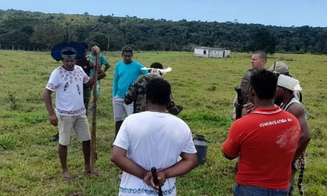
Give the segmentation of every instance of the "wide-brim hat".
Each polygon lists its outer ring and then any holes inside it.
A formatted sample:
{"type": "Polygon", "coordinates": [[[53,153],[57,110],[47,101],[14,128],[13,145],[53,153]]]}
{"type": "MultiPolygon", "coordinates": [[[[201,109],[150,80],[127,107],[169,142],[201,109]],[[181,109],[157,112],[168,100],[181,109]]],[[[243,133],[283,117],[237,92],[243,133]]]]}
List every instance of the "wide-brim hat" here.
{"type": "Polygon", "coordinates": [[[64,42],[62,43],[57,44],[52,48],[51,53],[51,55],[54,59],[58,61],[63,59],[64,58],[71,58],[78,59],[82,58],[85,54],[85,50],[88,48],[87,44],[80,42],[64,42]]]}
{"type": "Polygon", "coordinates": [[[278,86],[285,88],[291,91],[301,91],[302,89],[300,85],[298,80],[289,76],[281,74],[280,74],[278,78],[277,85],[278,86]]]}
{"type": "Polygon", "coordinates": [[[289,69],[287,64],[281,61],[278,61],[274,63],[268,70],[274,72],[276,72],[280,74],[287,74],[289,73],[289,69]]]}

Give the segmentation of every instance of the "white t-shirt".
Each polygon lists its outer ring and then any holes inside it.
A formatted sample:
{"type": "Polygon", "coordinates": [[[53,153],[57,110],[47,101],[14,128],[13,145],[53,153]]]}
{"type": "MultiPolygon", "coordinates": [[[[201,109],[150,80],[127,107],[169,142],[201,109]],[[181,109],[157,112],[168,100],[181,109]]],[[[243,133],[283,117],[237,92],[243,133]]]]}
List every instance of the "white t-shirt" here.
{"type": "Polygon", "coordinates": [[[74,69],[71,71],[66,70],[61,66],[56,68],[51,74],[48,82],[46,88],[56,93],[56,111],[59,115],[70,116],[77,116],[85,114],[85,108],[83,98],[83,83],[87,83],[89,80],[88,76],[83,70],[80,66],[74,65],[74,69]]]}
{"type": "MultiPolygon", "coordinates": [[[[197,153],[192,138],[192,134],[187,124],[177,117],[167,113],[163,113],[146,111],[128,116],[124,121],[114,142],[114,145],[123,149],[127,150],[127,157],[145,169],[148,170],[155,166],[157,170],[165,169],[177,163],[179,156],[182,152],[189,153],[197,153]]],[[[119,191],[119,196],[146,195],[157,195],[154,189],[143,182],[144,180],[123,171],[119,191]]],[[[162,187],[163,195],[176,195],[176,191],[175,178],[169,178],[162,187]]]]}

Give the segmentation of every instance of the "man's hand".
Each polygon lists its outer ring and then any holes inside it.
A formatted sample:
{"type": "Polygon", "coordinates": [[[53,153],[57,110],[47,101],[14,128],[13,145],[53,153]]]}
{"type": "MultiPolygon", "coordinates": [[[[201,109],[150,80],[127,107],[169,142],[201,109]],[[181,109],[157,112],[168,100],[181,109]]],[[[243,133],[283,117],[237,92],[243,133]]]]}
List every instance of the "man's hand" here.
{"type": "Polygon", "coordinates": [[[243,107],[244,107],[246,111],[246,115],[247,114],[255,110],[255,105],[252,103],[246,103],[248,104],[244,104],[243,107]]]}
{"type": "Polygon", "coordinates": [[[53,126],[57,126],[58,124],[58,120],[56,115],[54,114],[50,115],[49,114],[49,118],[48,116],[50,122],[53,126]]]}
{"type": "Polygon", "coordinates": [[[96,83],[96,79],[95,74],[93,77],[89,79],[89,81],[85,84],[90,87],[91,87],[96,83]]]}
{"type": "Polygon", "coordinates": [[[106,75],[104,71],[100,69],[98,71],[97,79],[99,80],[103,79],[106,75]]]}
{"type": "Polygon", "coordinates": [[[145,176],[143,180],[144,182],[145,183],[150,186],[157,190],[159,190],[159,187],[163,185],[164,185],[164,184],[166,180],[166,176],[164,172],[158,172],[157,175],[157,179],[159,183],[157,184],[155,184],[154,179],[151,172],[149,171],[148,171],[145,176]]]}
{"type": "Polygon", "coordinates": [[[158,172],[157,174],[157,178],[160,186],[164,185],[164,184],[166,180],[166,174],[163,172],[158,172]]]}
{"type": "Polygon", "coordinates": [[[124,103],[128,105],[132,103],[133,101],[129,96],[125,96],[124,99],[124,103]]]}
{"type": "MultiPolygon", "coordinates": [[[[114,145],[112,149],[112,152],[111,161],[124,171],[141,179],[144,179],[146,175],[147,171],[143,168],[137,164],[132,160],[130,160],[127,156],[127,150],[124,149],[114,145]]],[[[119,131],[123,131],[125,130],[121,130],[119,131]]]]}
{"type": "Polygon", "coordinates": [[[143,179],[144,183],[145,183],[150,186],[152,186],[152,175],[150,171],[148,171],[144,177],[143,179]]]}

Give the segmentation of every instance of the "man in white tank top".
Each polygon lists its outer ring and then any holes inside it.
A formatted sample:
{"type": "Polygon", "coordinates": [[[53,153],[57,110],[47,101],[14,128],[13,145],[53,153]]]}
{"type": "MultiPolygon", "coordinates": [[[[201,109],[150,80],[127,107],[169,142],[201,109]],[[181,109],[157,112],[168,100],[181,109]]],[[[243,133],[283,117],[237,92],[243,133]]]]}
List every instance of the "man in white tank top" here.
{"type": "MultiPolygon", "coordinates": [[[[280,74],[278,79],[277,88],[275,99],[275,103],[279,104],[281,108],[293,114],[299,121],[301,128],[301,135],[299,143],[300,143],[300,147],[295,156],[294,163],[297,163],[304,160],[304,154],[308,144],[311,138],[309,129],[306,118],[306,113],[303,104],[299,101],[295,95],[295,92],[300,92],[302,89],[299,84],[299,81],[291,77],[286,75],[280,74]]],[[[296,167],[293,167],[293,177],[296,171],[296,167]]],[[[293,179],[291,179],[291,183],[293,183],[293,179]]]]}

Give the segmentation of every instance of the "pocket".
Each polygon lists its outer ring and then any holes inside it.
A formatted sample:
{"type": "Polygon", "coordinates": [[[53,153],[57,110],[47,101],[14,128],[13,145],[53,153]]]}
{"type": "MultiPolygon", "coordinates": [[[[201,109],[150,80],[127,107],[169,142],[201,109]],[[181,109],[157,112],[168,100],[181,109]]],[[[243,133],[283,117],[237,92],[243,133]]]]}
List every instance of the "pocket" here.
{"type": "Polygon", "coordinates": [[[80,118],[84,119],[88,119],[87,118],[86,114],[82,115],[81,114],[80,118]]]}
{"type": "Polygon", "coordinates": [[[59,115],[59,119],[62,121],[72,120],[71,119],[73,118],[70,116],[59,115]]]}

